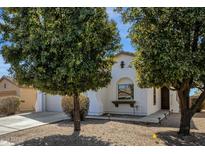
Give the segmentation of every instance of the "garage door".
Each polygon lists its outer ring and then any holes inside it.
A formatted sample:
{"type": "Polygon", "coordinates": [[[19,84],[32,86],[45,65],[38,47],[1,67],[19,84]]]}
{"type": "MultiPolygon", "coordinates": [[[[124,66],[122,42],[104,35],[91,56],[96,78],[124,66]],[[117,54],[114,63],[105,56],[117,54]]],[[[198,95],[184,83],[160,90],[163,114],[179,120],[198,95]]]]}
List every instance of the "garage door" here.
{"type": "Polygon", "coordinates": [[[61,101],[61,96],[57,95],[46,95],[46,102],[45,100],[46,104],[45,103],[46,107],[46,111],[58,112],[62,112],[61,101]]]}

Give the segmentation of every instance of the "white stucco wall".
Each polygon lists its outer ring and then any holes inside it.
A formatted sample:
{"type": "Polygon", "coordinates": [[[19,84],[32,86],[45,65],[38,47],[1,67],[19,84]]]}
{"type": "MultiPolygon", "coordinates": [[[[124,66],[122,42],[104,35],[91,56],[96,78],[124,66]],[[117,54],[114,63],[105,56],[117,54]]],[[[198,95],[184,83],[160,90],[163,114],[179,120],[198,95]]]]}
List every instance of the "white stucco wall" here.
{"type": "Polygon", "coordinates": [[[38,112],[42,112],[43,110],[43,102],[44,104],[43,99],[43,93],[41,91],[37,91],[37,97],[35,107],[35,111],[38,112]]]}
{"type": "Polygon", "coordinates": [[[153,92],[153,88],[150,88],[146,91],[148,91],[147,98],[148,96],[148,106],[147,108],[148,112],[146,113],[150,114],[154,113],[160,110],[161,108],[161,89],[156,89],[156,103],[154,106],[154,99],[153,92]]]}
{"type": "Polygon", "coordinates": [[[62,112],[61,102],[62,96],[56,95],[51,95],[47,94],[45,100],[46,104],[45,102],[45,110],[48,111],[62,112]]]}
{"type": "Polygon", "coordinates": [[[135,69],[129,67],[130,63],[131,65],[132,59],[134,57],[127,55],[120,55],[115,59],[116,61],[112,68],[112,79],[106,91],[107,93],[107,97],[106,102],[103,102],[104,106],[104,112],[114,113],[121,114],[127,114],[146,115],[147,113],[147,96],[146,98],[147,93],[146,89],[142,89],[138,87],[137,88],[136,79],[136,74],[135,69]],[[134,99],[136,102],[136,106],[138,107],[133,108],[129,106],[131,105],[125,104],[121,104],[117,107],[115,107],[115,105],[111,102],[117,100],[118,89],[117,85],[118,81],[122,80],[125,79],[131,80],[134,85],[134,99]],[[123,68],[120,67],[120,62],[123,61],[124,61],[125,67],[123,68]]]}
{"type": "Polygon", "coordinates": [[[88,115],[102,115],[104,113],[103,102],[102,102],[103,100],[106,101],[102,98],[104,98],[104,90],[99,90],[101,91],[89,91],[85,94],[89,97],[90,105],[89,103],[89,108],[88,115]]]}
{"type": "Polygon", "coordinates": [[[178,104],[179,99],[176,91],[171,91],[170,89],[170,111],[174,111],[172,112],[177,113],[179,112],[179,102],[178,104]]]}

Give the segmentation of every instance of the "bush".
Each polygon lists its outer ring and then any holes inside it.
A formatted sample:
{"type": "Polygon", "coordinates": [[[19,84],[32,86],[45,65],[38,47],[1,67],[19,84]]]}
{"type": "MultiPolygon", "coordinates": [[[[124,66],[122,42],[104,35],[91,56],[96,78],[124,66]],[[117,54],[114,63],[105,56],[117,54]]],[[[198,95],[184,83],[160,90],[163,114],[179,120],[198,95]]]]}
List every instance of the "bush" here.
{"type": "MultiPolygon", "coordinates": [[[[62,99],[61,103],[63,111],[68,115],[70,115],[72,120],[73,120],[74,113],[74,109],[73,98],[72,96],[64,96],[62,99]]],[[[81,94],[79,97],[80,109],[80,119],[83,120],[84,120],[86,115],[87,115],[89,107],[89,98],[86,96],[81,94]]]]}
{"type": "Polygon", "coordinates": [[[18,109],[19,109],[20,103],[20,98],[16,96],[7,96],[5,97],[1,97],[0,100],[0,113],[3,114],[10,115],[15,114],[18,109]]]}

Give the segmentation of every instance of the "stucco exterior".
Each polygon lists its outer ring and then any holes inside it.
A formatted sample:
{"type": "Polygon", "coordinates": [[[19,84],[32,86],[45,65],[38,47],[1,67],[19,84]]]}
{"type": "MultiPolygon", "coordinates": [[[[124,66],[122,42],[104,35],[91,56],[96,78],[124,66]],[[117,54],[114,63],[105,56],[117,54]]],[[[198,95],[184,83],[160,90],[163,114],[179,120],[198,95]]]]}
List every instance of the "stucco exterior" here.
{"type": "Polygon", "coordinates": [[[20,105],[20,111],[26,112],[24,111],[35,111],[35,106],[37,95],[37,91],[35,89],[31,88],[20,88],[19,97],[20,95],[21,100],[23,100],[21,104],[20,105]]]}
{"type": "Polygon", "coordinates": [[[151,114],[160,110],[161,108],[161,91],[160,89],[156,89],[156,104],[154,105],[153,101],[154,103],[153,90],[154,92],[153,88],[149,88],[148,90],[147,88],[147,115],[151,114]]]}
{"type": "MultiPolygon", "coordinates": [[[[87,91],[85,94],[89,97],[90,103],[89,111],[89,115],[101,115],[105,113],[121,114],[138,115],[149,115],[160,110],[161,110],[161,89],[156,89],[156,103],[154,104],[153,88],[138,88],[136,81],[136,71],[132,64],[133,60],[133,54],[123,52],[115,56],[115,62],[112,68],[112,78],[110,83],[106,87],[102,88],[97,91],[87,91]],[[133,84],[133,101],[135,101],[134,107],[128,104],[119,104],[118,107],[112,101],[119,101],[118,90],[118,84],[133,84]],[[121,66],[123,61],[123,67],[121,66]]],[[[36,108],[37,111],[62,111],[61,104],[61,96],[44,95],[39,92],[38,94],[39,98],[37,99],[36,108]]],[[[179,112],[179,107],[178,105],[176,92],[172,91],[169,91],[170,110],[174,112],[179,112]]]]}
{"type": "Polygon", "coordinates": [[[14,95],[18,95],[19,97],[20,89],[15,83],[14,83],[10,81],[6,78],[2,78],[0,81],[0,94],[1,98],[3,96],[14,95]]]}
{"type": "Polygon", "coordinates": [[[173,113],[178,113],[180,111],[179,108],[179,102],[178,104],[179,99],[176,91],[170,91],[170,111],[175,112],[173,113]]]}
{"type": "Polygon", "coordinates": [[[37,93],[35,89],[26,87],[22,87],[17,84],[17,83],[6,77],[2,77],[0,80],[0,97],[9,96],[19,96],[22,102],[21,101],[20,107],[20,111],[22,112],[31,111],[35,111],[35,105],[37,97],[37,93]]]}
{"type": "Polygon", "coordinates": [[[134,68],[133,70],[132,64],[132,60],[133,56],[121,54],[115,58],[115,63],[112,68],[112,79],[110,83],[107,88],[104,88],[104,94],[100,91],[98,91],[98,97],[101,98],[104,108],[103,108],[105,113],[125,114],[147,115],[147,104],[144,102],[147,102],[147,89],[140,89],[135,82],[136,76],[136,72],[134,68]],[[117,85],[120,83],[130,83],[134,84],[134,99],[136,102],[134,109],[127,104],[122,104],[117,107],[116,108],[112,101],[117,100],[117,96],[118,92],[117,85]],[[120,68],[120,62],[124,60],[124,68],[120,68]],[[102,99],[104,98],[104,102],[102,99]]]}

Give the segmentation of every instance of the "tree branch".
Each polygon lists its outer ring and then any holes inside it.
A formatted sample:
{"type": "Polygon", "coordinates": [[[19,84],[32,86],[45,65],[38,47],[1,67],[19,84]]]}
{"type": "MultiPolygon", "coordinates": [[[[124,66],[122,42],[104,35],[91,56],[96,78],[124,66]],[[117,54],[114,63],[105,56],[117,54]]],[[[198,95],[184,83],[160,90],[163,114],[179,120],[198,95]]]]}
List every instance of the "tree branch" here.
{"type": "Polygon", "coordinates": [[[203,87],[196,83],[197,82],[192,82],[194,83],[192,84],[194,88],[197,88],[203,92],[204,88],[205,89],[204,85],[203,87]]]}
{"type": "Polygon", "coordinates": [[[196,101],[196,102],[192,105],[191,110],[193,116],[200,107],[201,107],[204,102],[205,98],[205,89],[200,95],[196,101]]]}

